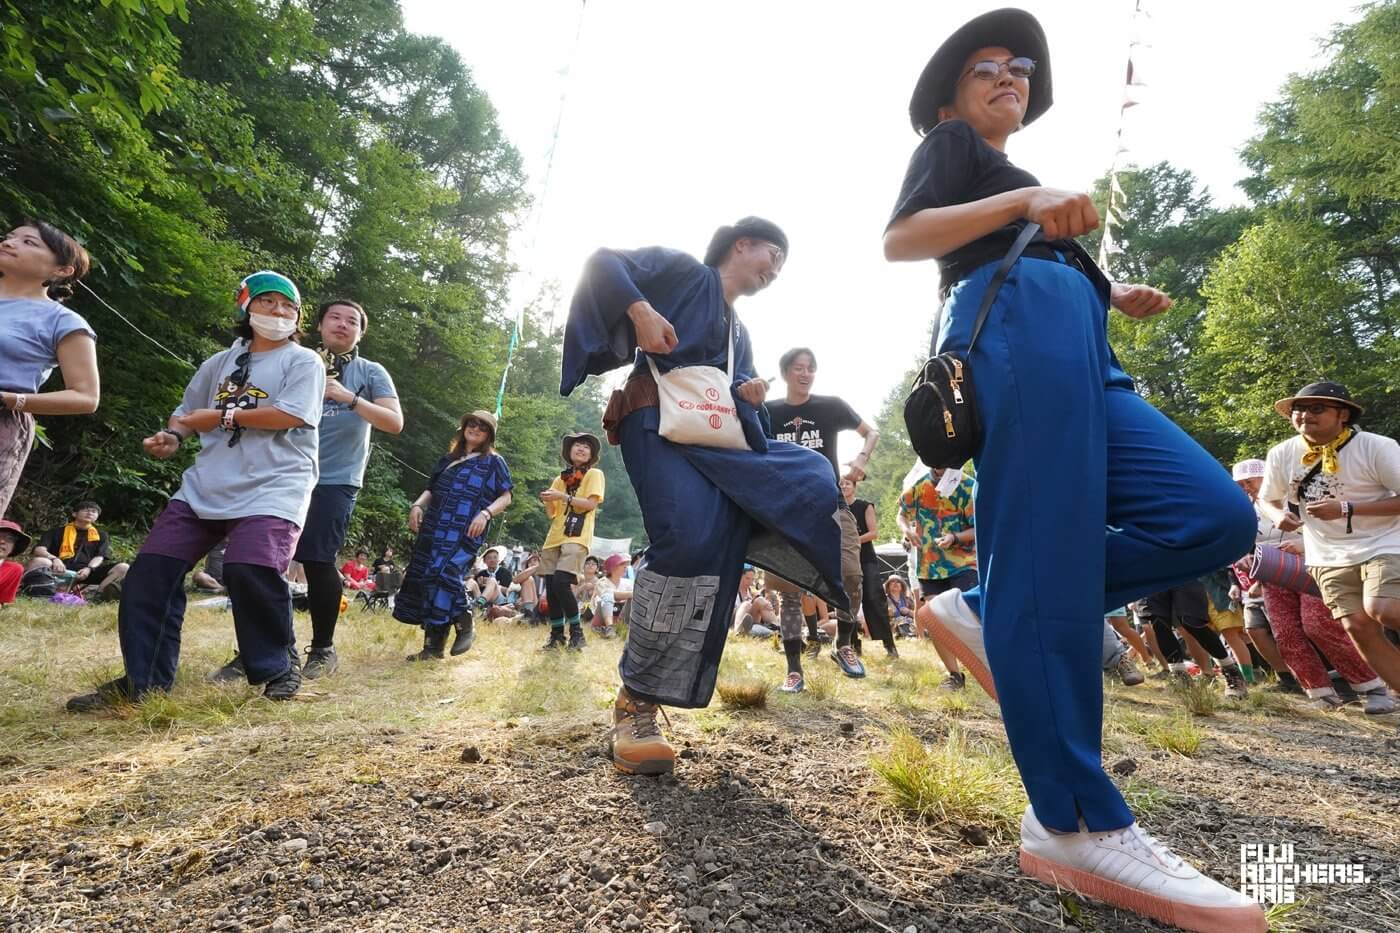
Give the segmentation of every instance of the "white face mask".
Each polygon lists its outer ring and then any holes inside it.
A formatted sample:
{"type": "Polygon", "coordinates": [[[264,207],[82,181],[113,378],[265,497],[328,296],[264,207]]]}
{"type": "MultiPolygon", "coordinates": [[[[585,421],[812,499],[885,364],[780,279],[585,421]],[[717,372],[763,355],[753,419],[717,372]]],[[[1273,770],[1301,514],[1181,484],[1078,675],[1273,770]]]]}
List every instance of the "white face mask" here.
{"type": "Polygon", "coordinates": [[[269,315],[256,313],[249,313],[249,324],[256,334],[268,340],[281,340],[289,337],[298,329],[296,320],[269,315]]]}

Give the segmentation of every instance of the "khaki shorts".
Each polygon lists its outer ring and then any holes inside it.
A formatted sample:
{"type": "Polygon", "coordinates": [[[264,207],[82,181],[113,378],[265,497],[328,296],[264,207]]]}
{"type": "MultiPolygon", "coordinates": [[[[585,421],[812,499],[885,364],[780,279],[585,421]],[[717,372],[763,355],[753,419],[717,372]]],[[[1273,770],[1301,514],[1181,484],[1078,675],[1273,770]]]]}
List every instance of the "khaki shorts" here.
{"type": "Polygon", "coordinates": [[[566,543],[559,546],[541,550],[537,576],[542,578],[551,574],[557,570],[573,574],[576,580],[581,579],[584,562],[588,556],[588,549],[580,544],[566,543]]]}
{"type": "Polygon", "coordinates": [[[1400,554],[1387,554],[1377,556],[1360,564],[1346,567],[1309,567],[1308,571],[1320,589],[1323,600],[1336,619],[1364,612],[1364,598],[1400,598],[1400,554]]]}
{"type": "Polygon", "coordinates": [[[1218,610],[1212,605],[1207,605],[1211,629],[1218,633],[1222,633],[1227,630],[1245,627],[1245,620],[1242,613],[1238,610],[1218,610]]]}
{"type": "MultiPolygon", "coordinates": [[[[841,529],[841,572],[843,579],[849,577],[858,577],[862,574],[858,525],[852,512],[847,508],[839,508],[834,517],[841,529]]],[[[860,602],[858,593],[852,600],[853,604],[860,602]]]]}

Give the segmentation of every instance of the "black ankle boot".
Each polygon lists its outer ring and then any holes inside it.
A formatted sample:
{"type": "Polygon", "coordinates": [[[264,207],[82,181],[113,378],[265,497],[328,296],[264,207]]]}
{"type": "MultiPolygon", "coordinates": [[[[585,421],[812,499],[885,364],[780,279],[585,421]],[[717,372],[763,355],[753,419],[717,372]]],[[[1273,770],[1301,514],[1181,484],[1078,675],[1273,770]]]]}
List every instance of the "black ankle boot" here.
{"type": "Polygon", "coordinates": [[[551,626],[549,640],[543,645],[541,650],[548,651],[553,651],[566,646],[566,640],[563,628],[551,626]]]}
{"type": "Polygon", "coordinates": [[[407,656],[407,661],[420,661],[437,660],[443,658],[449,625],[424,625],[424,645],[420,652],[407,656]]]}
{"type": "Polygon", "coordinates": [[[455,657],[464,653],[471,648],[475,637],[473,616],[470,610],[466,610],[454,622],[456,635],[450,650],[450,654],[455,657]]]}
{"type": "Polygon", "coordinates": [[[569,627],[569,635],[567,647],[571,650],[578,651],[582,651],[585,645],[585,640],[582,623],[572,623],[569,627]]]}

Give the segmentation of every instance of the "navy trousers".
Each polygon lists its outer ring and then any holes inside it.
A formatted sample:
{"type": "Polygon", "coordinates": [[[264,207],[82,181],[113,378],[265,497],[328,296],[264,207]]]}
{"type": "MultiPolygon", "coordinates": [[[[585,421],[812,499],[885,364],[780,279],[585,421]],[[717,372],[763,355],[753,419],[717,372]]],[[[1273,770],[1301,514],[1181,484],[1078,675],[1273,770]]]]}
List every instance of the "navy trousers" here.
{"type": "MultiPolygon", "coordinates": [[[[174,684],[178,663],[186,600],[183,584],[193,562],[160,554],[140,553],[132,564],[124,584],[118,619],[119,640],[130,685],[137,695],[152,689],[169,690],[174,684]]],[[[239,650],[251,684],[263,683],[288,671],[296,649],[292,627],[290,595],[285,581],[275,568],[245,563],[225,563],[223,581],[229,592],[239,650]]]]}
{"type": "MultiPolygon", "coordinates": [[[[1101,765],[1103,620],[1105,611],[1224,566],[1250,547],[1256,523],[1250,503],[1225,470],[1186,434],[1137,395],[1106,343],[1107,307],[1089,280],[1076,269],[1052,260],[1021,258],[1004,284],[970,358],[984,430],[983,447],[975,457],[979,586],[964,597],[983,621],[987,652],[1012,752],[1038,819],[1052,829],[1106,831],[1128,826],[1134,818],[1101,765]]],[[[940,349],[966,349],[977,308],[995,264],[986,265],[955,287],[946,304],[940,349]]]]}

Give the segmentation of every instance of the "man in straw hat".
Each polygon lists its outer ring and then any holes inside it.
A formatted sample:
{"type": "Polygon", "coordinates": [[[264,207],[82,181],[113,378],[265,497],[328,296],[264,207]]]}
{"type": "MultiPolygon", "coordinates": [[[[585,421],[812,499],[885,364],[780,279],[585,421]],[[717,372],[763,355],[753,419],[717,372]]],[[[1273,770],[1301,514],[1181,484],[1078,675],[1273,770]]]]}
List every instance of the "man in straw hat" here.
{"type": "Polygon", "coordinates": [[[840,581],[840,529],[834,517],[841,500],[830,464],[818,453],[793,444],[766,441],[758,413],[768,385],[756,377],[748,333],[733,310],[737,299],[757,294],[778,278],[789,244],[781,228],[762,218],[748,217],[714,232],[703,263],[672,249],[600,250],[589,259],[572,301],[565,337],[561,393],[567,395],[587,378],[637,360],[627,384],[613,396],[603,420],[611,442],[618,443],[641,508],[650,545],[636,578],[629,613],[629,634],[619,667],[623,684],[615,703],[611,746],[614,765],[625,773],[658,774],[673,770],[675,754],[656,724],[658,704],[703,708],[711,698],[744,563],[756,564],[843,609],[849,605],[840,581]],[[733,345],[733,403],[744,425],[749,450],[676,444],[659,436],[658,392],[646,357],[663,373],[685,366],[728,368],[733,345]]]}
{"type": "Polygon", "coordinates": [[[1259,497],[1260,510],[1283,531],[1302,531],[1307,566],[1333,618],[1340,620],[1360,654],[1391,689],[1400,690],[1400,650],[1387,640],[1383,627],[1400,630],[1400,447],[1394,439],[1361,430],[1356,424],[1364,410],[1340,383],[1324,381],[1306,385],[1293,396],[1276,401],[1275,410],[1290,421],[1297,435],[1271,448],[1259,497]]]}
{"type": "Polygon", "coordinates": [[[1190,929],[1261,933],[1267,926],[1260,906],[1190,867],[1141,827],[1101,763],[1103,612],[1224,566],[1247,550],[1255,522],[1247,502],[1208,453],[1137,395],[1107,343],[1106,324],[1110,306],[1136,319],[1166,311],[1171,299],[1151,286],[1111,283],[1075,239],[1098,226],[1098,214],[1087,194],[1047,188],[1005,154],[1009,138],[1047,112],[1052,100],[1050,56],[1044,30],[1025,10],[1001,9],[976,17],[953,32],[924,67],[909,105],[911,121],[922,139],[911,159],[883,244],[888,260],[938,262],[945,301],[937,348],[965,354],[983,432],[975,453],[979,587],[965,593],[949,589],[919,611],[941,623],[934,631],[981,682],[969,658],[987,657],[987,690],[999,696],[1008,740],[1030,802],[1021,820],[1021,869],[1042,881],[1190,929]],[[983,317],[978,312],[1000,270],[1005,280],[983,317]],[[1198,508],[1181,510],[1176,494],[1189,495],[1198,508]]]}

